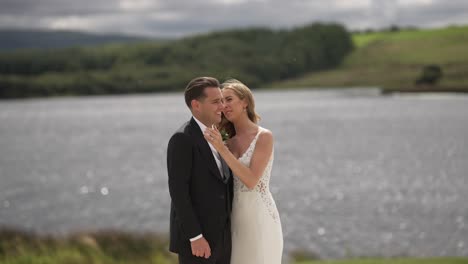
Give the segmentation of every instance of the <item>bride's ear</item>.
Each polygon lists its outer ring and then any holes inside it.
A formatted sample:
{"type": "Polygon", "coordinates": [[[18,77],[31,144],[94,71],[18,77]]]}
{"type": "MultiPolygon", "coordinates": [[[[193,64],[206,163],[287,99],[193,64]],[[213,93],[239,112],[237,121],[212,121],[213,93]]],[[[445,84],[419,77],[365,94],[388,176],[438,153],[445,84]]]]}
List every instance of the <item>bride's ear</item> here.
{"type": "Polygon", "coordinates": [[[247,101],[245,100],[247,99],[242,99],[242,105],[243,109],[247,109],[248,105],[247,101]]]}

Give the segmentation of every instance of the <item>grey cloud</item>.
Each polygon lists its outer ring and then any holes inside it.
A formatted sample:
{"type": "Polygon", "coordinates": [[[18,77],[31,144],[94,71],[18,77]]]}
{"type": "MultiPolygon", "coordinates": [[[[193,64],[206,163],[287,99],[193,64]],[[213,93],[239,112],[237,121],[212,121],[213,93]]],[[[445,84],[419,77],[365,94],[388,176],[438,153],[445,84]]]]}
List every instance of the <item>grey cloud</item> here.
{"type": "Polygon", "coordinates": [[[252,26],[266,26],[276,28],[286,28],[319,21],[330,22],[341,22],[351,29],[374,28],[382,28],[393,24],[400,25],[412,25],[420,27],[437,26],[455,23],[468,23],[468,1],[456,0],[449,1],[435,0],[430,4],[425,5],[417,4],[411,4],[411,0],[406,1],[404,6],[395,0],[372,0],[369,7],[360,5],[352,6],[348,5],[344,8],[338,8],[335,4],[338,0],[323,1],[303,0],[266,0],[248,1],[229,4],[219,0],[162,0],[158,1],[142,0],[132,0],[134,4],[143,1],[144,8],[122,8],[118,1],[106,0],[0,0],[0,27],[51,27],[58,24],[63,28],[86,30],[98,32],[118,32],[130,34],[169,36],[179,36],[229,28],[234,28],[252,26]],[[75,18],[74,23],[67,23],[69,17],[75,18]]]}
{"type": "Polygon", "coordinates": [[[453,1],[437,1],[433,5],[400,9],[394,21],[394,24],[405,25],[417,25],[429,27],[434,26],[440,26],[454,24],[468,24],[468,1],[461,1],[455,0],[453,1]]]}
{"type": "Polygon", "coordinates": [[[36,0],[38,1],[30,0],[0,0],[0,15],[23,15],[43,17],[46,16],[65,16],[78,15],[101,14],[112,13],[118,11],[118,5],[116,5],[115,1],[101,0],[83,0],[79,1],[61,0],[36,0]]]}

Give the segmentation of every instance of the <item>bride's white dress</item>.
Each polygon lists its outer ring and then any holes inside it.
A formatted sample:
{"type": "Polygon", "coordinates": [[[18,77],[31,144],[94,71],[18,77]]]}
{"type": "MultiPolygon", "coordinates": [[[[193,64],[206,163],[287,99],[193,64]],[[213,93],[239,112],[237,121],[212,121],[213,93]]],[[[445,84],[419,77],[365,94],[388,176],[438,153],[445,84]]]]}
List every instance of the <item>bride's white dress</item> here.
{"type": "MultiPolygon", "coordinates": [[[[266,168],[257,185],[251,191],[236,177],[234,177],[234,196],[231,219],[232,243],[232,249],[231,264],[281,264],[283,245],[283,238],[281,224],[278,212],[276,206],[269,189],[269,184],[273,160],[273,152],[266,168]]],[[[239,159],[240,162],[249,167],[253,152],[260,133],[263,129],[259,127],[259,131],[244,154],[239,159]]]]}

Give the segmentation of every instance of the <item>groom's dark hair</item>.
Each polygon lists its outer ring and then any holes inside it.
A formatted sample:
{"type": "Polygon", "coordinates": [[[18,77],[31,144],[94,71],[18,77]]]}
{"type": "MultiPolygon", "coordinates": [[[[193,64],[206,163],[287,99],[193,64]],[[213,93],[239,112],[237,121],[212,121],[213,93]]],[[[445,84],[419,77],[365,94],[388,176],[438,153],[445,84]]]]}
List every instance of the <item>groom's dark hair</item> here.
{"type": "Polygon", "coordinates": [[[205,97],[204,89],[208,87],[220,87],[220,83],[219,82],[216,78],[210,77],[198,77],[191,80],[185,89],[184,95],[185,97],[185,101],[188,107],[191,109],[191,101],[195,99],[195,100],[199,100],[205,97]]]}

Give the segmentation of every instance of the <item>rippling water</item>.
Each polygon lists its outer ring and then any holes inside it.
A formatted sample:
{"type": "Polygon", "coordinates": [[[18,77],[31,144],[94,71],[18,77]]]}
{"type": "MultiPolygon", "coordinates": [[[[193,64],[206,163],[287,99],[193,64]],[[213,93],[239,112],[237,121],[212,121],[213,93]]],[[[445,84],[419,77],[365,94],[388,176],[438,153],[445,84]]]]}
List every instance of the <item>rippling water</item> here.
{"type": "MultiPolygon", "coordinates": [[[[383,97],[360,90],[350,90],[346,92],[278,91],[256,91],[257,109],[263,118],[261,125],[272,130],[275,136],[275,163],[273,169],[271,188],[281,214],[286,251],[303,249],[327,258],[337,258],[349,256],[392,256],[399,255],[422,256],[468,256],[468,96],[445,95],[383,97]]],[[[0,102],[0,225],[24,227],[42,232],[63,233],[75,230],[110,228],[168,233],[169,200],[165,162],[166,145],[170,134],[191,117],[180,93],[147,96],[99,97],[44,99],[0,102]]]]}

